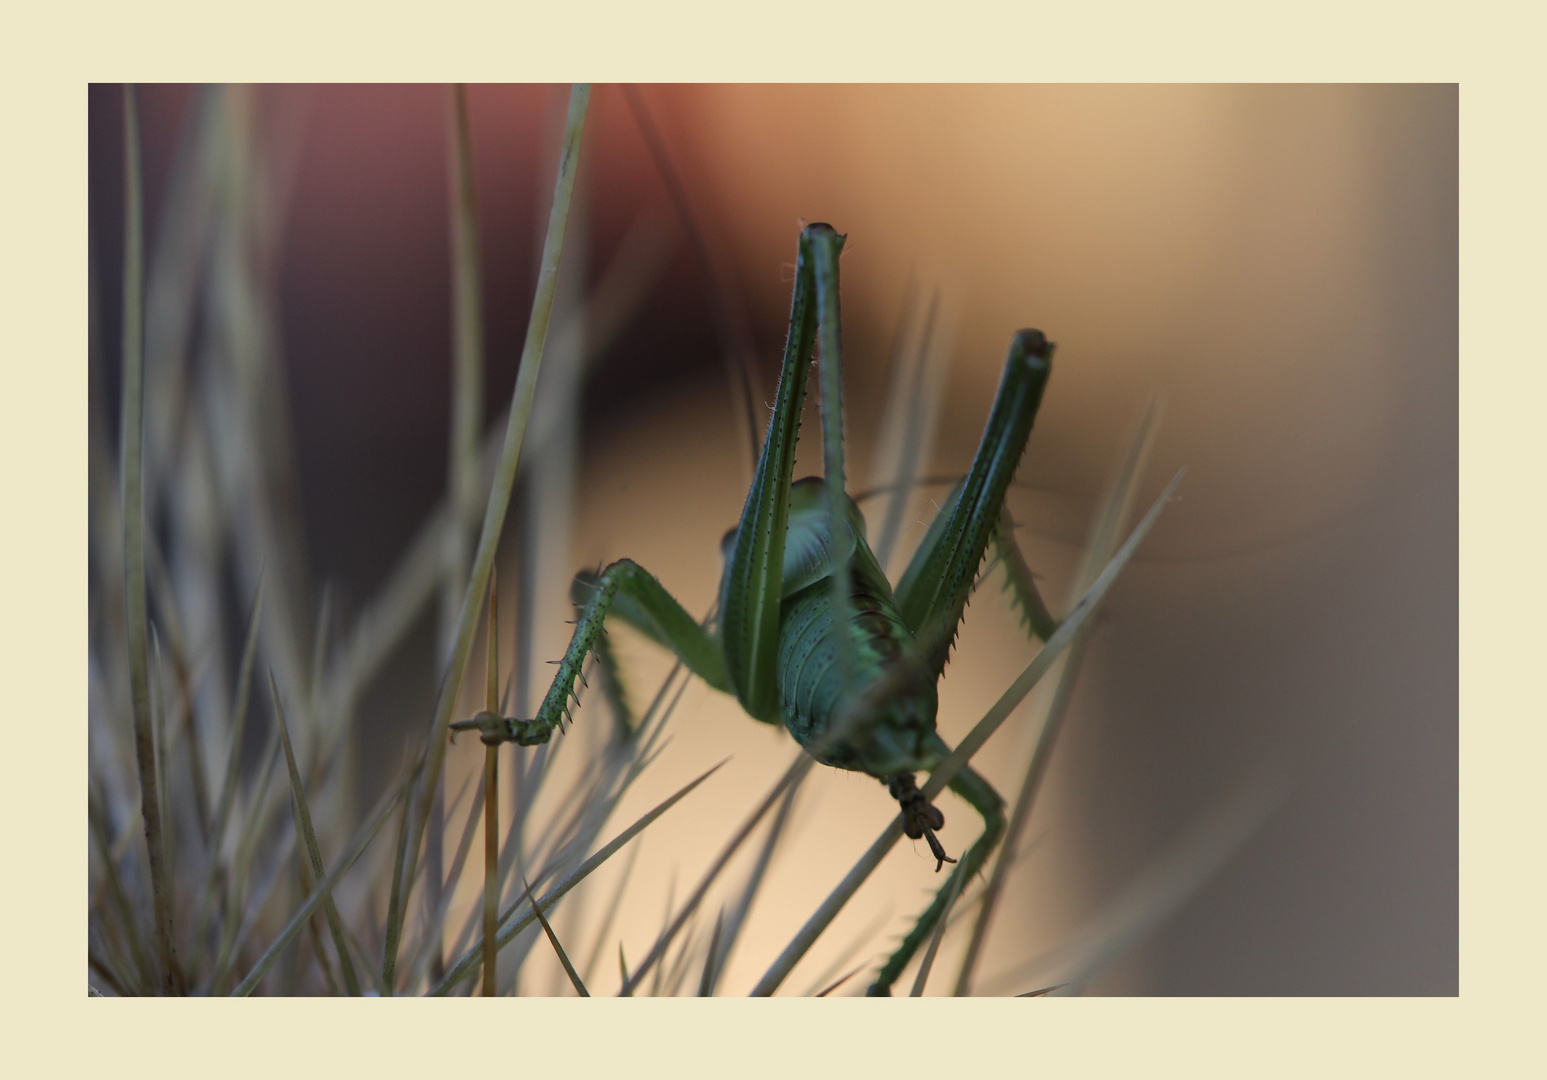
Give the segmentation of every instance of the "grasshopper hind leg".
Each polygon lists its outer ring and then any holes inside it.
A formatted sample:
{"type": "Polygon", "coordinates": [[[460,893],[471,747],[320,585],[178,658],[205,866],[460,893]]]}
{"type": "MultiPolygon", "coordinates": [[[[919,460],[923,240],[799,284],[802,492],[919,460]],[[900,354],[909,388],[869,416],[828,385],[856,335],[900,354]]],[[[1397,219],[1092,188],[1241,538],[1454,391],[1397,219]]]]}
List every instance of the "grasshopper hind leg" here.
{"type": "MultiPolygon", "coordinates": [[[[867,996],[890,996],[891,988],[921,946],[930,936],[944,914],[956,881],[960,879],[965,884],[979,873],[1003,837],[1006,827],[1003,799],[984,778],[969,767],[964,767],[948,785],[951,790],[966,800],[984,819],[984,831],[973,845],[962,855],[951,876],[940,889],[932,902],[882,968],[867,992],[867,996]]],[[[943,855],[931,829],[923,829],[938,859],[943,855]]],[[[920,794],[915,799],[939,816],[939,811],[925,803],[920,794]]],[[[909,812],[909,804],[903,802],[904,814],[909,812]]]]}

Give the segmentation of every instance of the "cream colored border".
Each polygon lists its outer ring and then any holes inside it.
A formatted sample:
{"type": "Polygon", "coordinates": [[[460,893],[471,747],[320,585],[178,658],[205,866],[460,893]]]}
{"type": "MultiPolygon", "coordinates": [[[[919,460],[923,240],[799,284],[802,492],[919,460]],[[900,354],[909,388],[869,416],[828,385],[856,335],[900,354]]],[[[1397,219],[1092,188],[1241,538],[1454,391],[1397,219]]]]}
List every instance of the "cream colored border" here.
{"type": "Polygon", "coordinates": [[[266,2],[261,4],[103,3],[9,6],[5,16],[0,321],[4,377],[0,414],[7,501],[3,647],[6,765],[0,787],[6,834],[5,1061],[10,1075],[464,1075],[484,1062],[503,1075],[939,1075],[962,1068],[989,1075],[1421,1076],[1446,1074],[1516,1075],[1542,1068],[1543,919],[1538,773],[1545,759],[1541,690],[1541,473],[1543,191],[1539,6],[1478,2],[1444,5],[1313,0],[1271,6],[1193,2],[1072,4],[783,3],[749,10],[727,3],[597,0],[524,10],[513,4],[266,2]],[[1463,794],[1462,997],[1458,1000],[1113,1000],[709,1003],[528,1001],[163,1003],[86,1001],[79,962],[85,898],[84,818],[85,436],[85,85],[88,81],[237,79],[436,80],[1254,80],[1458,81],[1462,84],[1463,794]]]}

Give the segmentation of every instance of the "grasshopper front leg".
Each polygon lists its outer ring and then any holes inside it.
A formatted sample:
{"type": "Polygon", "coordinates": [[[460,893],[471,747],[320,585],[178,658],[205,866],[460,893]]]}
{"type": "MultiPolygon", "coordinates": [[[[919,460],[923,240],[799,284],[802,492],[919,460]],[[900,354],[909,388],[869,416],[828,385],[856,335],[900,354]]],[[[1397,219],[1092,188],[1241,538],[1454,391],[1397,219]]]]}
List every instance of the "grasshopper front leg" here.
{"type": "Polygon", "coordinates": [[[594,588],[579,618],[570,643],[535,718],[529,720],[503,717],[487,712],[451,725],[453,731],[477,730],[485,744],[511,742],[525,746],[546,743],[569,715],[568,704],[587,655],[596,647],[608,615],[616,607],[617,614],[674,652],[692,672],[713,688],[730,692],[718,641],[705,631],[660,584],[656,578],[631,560],[622,558],[606,567],[594,582],[594,588]]]}

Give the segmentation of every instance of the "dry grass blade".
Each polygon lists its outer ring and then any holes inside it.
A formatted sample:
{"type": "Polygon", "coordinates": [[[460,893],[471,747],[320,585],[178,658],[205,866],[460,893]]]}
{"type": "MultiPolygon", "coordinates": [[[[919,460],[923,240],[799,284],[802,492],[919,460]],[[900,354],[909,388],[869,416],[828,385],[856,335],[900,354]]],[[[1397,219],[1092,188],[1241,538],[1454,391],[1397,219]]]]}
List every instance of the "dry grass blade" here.
{"type": "Polygon", "coordinates": [[[619,991],[620,996],[628,996],[636,989],[639,982],[661,958],[665,951],[688,918],[694,912],[717,877],[757,825],[788,788],[802,780],[815,762],[801,750],[780,779],[726,844],[683,906],[674,921],[659,937],[632,977],[619,991]]]}
{"type": "MultiPolygon", "coordinates": [[[[638,855],[639,847],[631,850],[628,860],[625,864],[618,884],[614,891],[606,912],[594,936],[594,943],[590,955],[585,964],[585,974],[588,978],[596,969],[620,907],[638,855]]],[[[626,975],[622,981],[627,982],[626,975]]]]}
{"type": "Polygon", "coordinates": [[[196,922],[196,939],[202,942],[214,894],[214,884],[221,861],[220,852],[237,793],[242,745],[249,705],[253,671],[255,666],[258,632],[264,592],[264,575],[260,574],[247,626],[232,714],[229,751],[218,804],[209,842],[209,860],[206,870],[196,922]]]}
{"type": "Polygon", "coordinates": [[[802,996],[810,997],[816,995],[818,988],[828,984],[835,974],[870,942],[888,922],[892,914],[891,906],[887,906],[881,910],[871,922],[852,938],[849,944],[835,956],[825,969],[815,978],[802,996]]]}
{"type": "Polygon", "coordinates": [[[796,964],[903,834],[901,815],[894,819],[816,911],[751,991],[751,996],[771,996],[796,964]]]}
{"type": "Polygon", "coordinates": [[[347,854],[307,898],[234,991],[232,996],[247,996],[251,993],[322,902],[329,897],[338,882],[349,870],[371,842],[398,802],[406,797],[414,776],[412,772],[397,783],[384,797],[356,840],[349,848],[347,854]]]}
{"type": "MultiPolygon", "coordinates": [[[[550,890],[538,901],[544,909],[551,908],[554,903],[669,809],[721,767],[722,761],[686,785],[643,816],[550,890]]],[[[448,993],[467,977],[481,958],[481,952],[473,950],[465,954],[454,969],[432,992],[432,996],[442,996],[448,993]]],[[[533,922],[532,909],[527,915],[504,929],[499,936],[499,945],[502,949],[533,922]]],[[[515,906],[502,913],[501,922],[508,920],[515,910],[515,906]]]]}
{"type": "Polygon", "coordinates": [[[865,965],[861,964],[853,968],[846,974],[842,976],[813,996],[822,998],[827,996],[841,986],[855,975],[864,969],[865,965]]]}
{"type": "Polygon", "coordinates": [[[554,950],[567,975],[579,996],[584,997],[591,996],[569,959],[552,928],[533,895],[530,884],[523,877],[523,885],[532,910],[554,950]]]}
{"type": "Polygon", "coordinates": [[[136,919],[113,854],[102,809],[107,804],[100,795],[88,802],[89,835],[94,849],[104,868],[104,880],[109,900],[119,918],[137,979],[130,979],[126,965],[114,965],[120,974],[120,981],[139,986],[138,992],[153,993],[157,982],[156,968],[145,947],[139,923],[136,919]]]}
{"type": "Polygon", "coordinates": [[[711,997],[716,975],[716,961],[719,953],[724,923],[724,911],[723,906],[717,913],[714,927],[709,942],[700,980],[697,997],[711,997]]]}
{"type": "Polygon", "coordinates": [[[1025,998],[1045,996],[1049,995],[1058,990],[1070,984],[1065,983],[1061,983],[1039,989],[1015,995],[1017,998],[1025,998]]]}
{"type": "MultiPolygon", "coordinates": [[[[428,819],[444,759],[449,724],[471,648],[481,598],[485,591],[510,499],[535,392],[551,312],[572,195],[590,87],[581,83],[572,88],[563,146],[534,302],[512,399],[511,412],[494,484],[490,493],[471,575],[464,593],[455,644],[441,687],[429,738],[427,766],[411,817],[402,891],[406,900],[412,893],[419,842],[428,819]]],[[[389,950],[387,970],[393,968],[403,911],[400,905],[388,930],[389,950]]]]}
{"type": "Polygon", "coordinates": [[[784,835],[794,803],[803,782],[803,778],[788,787],[753,868],[725,926],[722,940],[712,952],[713,966],[711,970],[708,996],[712,996],[713,991],[735,948],[753,903],[763,882],[774,852],[784,835]]]}
{"type": "MultiPolygon", "coordinates": [[[[303,838],[312,873],[320,880],[325,874],[325,867],[313,825],[310,810],[289,734],[288,725],[276,680],[271,670],[270,681],[275,708],[275,715],[291,784],[296,816],[303,838]]],[[[361,997],[361,986],[346,945],[340,917],[332,897],[328,894],[323,901],[324,913],[337,954],[346,988],[350,996],[361,997]]]]}
{"type": "MultiPolygon", "coordinates": [[[[981,747],[1059,657],[1106,594],[1153,525],[1185,473],[1185,469],[1176,475],[1126,542],[1020,676],[953,751],[935,769],[922,789],[924,797],[932,800],[981,747]]],[[[904,824],[900,815],[894,819],[796,935],[752,991],[753,996],[770,996],[901,836],[904,824]]]]}
{"type": "Polygon", "coordinates": [[[1082,633],[1071,645],[1015,804],[999,856],[981,899],[978,913],[953,993],[956,997],[970,994],[972,976],[999,897],[1010,868],[1016,861],[1008,855],[1015,849],[1028,821],[1059,734],[1083,663],[1088,637],[1082,633]]]}
{"type": "MultiPolygon", "coordinates": [[[[453,627],[459,595],[467,577],[468,551],[478,512],[481,467],[480,434],[483,418],[484,351],[482,330],[483,306],[477,205],[465,86],[453,88],[451,108],[452,265],[454,379],[448,488],[457,526],[448,534],[445,608],[442,614],[446,629],[453,627]]],[[[442,650],[452,643],[443,637],[442,650]]]]}
{"type": "MultiPolygon", "coordinates": [[[[405,797],[394,847],[394,859],[387,913],[386,930],[383,948],[383,961],[380,980],[386,996],[393,996],[396,984],[396,965],[402,921],[402,911],[405,900],[405,868],[408,864],[408,850],[412,835],[412,817],[413,805],[411,796],[405,797]]],[[[420,755],[411,771],[411,778],[407,791],[411,791],[424,766],[424,757],[420,755]]]]}
{"type": "MultiPolygon", "coordinates": [[[[448,112],[452,306],[452,340],[453,368],[446,491],[451,511],[451,525],[442,532],[442,570],[435,664],[442,665],[455,646],[459,608],[469,576],[469,563],[480,511],[481,447],[484,372],[481,283],[477,209],[466,91],[459,83],[451,89],[448,112]]],[[[445,828],[443,777],[437,772],[429,781],[436,792],[425,832],[425,908],[432,912],[441,906],[445,828]]],[[[423,925],[434,979],[442,977],[442,926],[433,920],[423,925]]],[[[486,784],[486,794],[495,790],[486,784]]]]}
{"type": "MultiPolygon", "coordinates": [[[[454,528],[450,503],[444,500],[427,517],[382,587],[354,621],[354,625],[327,674],[325,696],[330,712],[347,715],[351,702],[373,680],[394,649],[402,642],[442,579],[446,535],[454,528]]],[[[631,229],[588,300],[584,312],[556,330],[556,343],[583,335],[588,363],[603,353],[616,339],[645,300],[672,252],[656,219],[643,215],[631,229]]],[[[479,488],[493,480],[509,415],[509,405],[493,420],[480,449],[479,488]]],[[[528,444],[533,446],[546,430],[539,414],[528,428],[528,444]]],[[[577,351],[574,345],[565,345],[567,352],[577,351]]]]}
{"type": "MultiPolygon", "coordinates": [[[[443,924],[457,891],[482,814],[482,777],[478,776],[478,786],[474,789],[474,775],[465,778],[455,797],[447,805],[448,817],[460,810],[465,797],[472,791],[473,797],[470,801],[456,848],[437,906],[427,912],[425,918],[430,925],[443,924]]],[[[418,985],[415,981],[429,965],[431,942],[427,935],[420,943],[418,953],[411,966],[412,973],[408,985],[418,985]]]]}
{"type": "MultiPolygon", "coordinates": [[[[986,886],[953,993],[959,997],[970,993],[972,976],[1012,860],[1007,855],[1016,848],[1029,819],[1060,732],[1083,662],[1088,634],[1080,634],[1071,645],[1017,798],[995,867],[986,886]]],[[[1145,465],[1152,450],[1158,426],[1160,408],[1152,400],[1141,419],[1095,523],[1088,551],[1074,589],[1076,595],[1090,586],[1096,570],[1108,560],[1143,475],[1145,465]]],[[[1020,552],[1011,544],[1007,552],[1018,560],[1020,552]]]]}
{"type": "Polygon", "coordinates": [[[259,842],[265,831],[266,816],[265,811],[270,787],[281,753],[276,733],[271,733],[257,781],[239,834],[230,875],[226,885],[225,911],[211,985],[211,993],[220,993],[235,961],[235,945],[244,917],[243,901],[247,896],[246,889],[259,842]]]}
{"type": "MultiPolygon", "coordinates": [[[[498,904],[499,896],[499,845],[498,744],[485,745],[485,756],[483,780],[484,812],[483,965],[483,992],[485,997],[495,997],[496,989],[498,904]]],[[[486,668],[486,711],[494,712],[499,708],[498,663],[498,571],[492,571],[489,590],[486,668]]]]}
{"type": "Polygon", "coordinates": [[[926,799],[933,799],[977,752],[1064,651],[1105,596],[1154,524],[1185,474],[1185,469],[1178,472],[1125,542],[1025,670],[970,732],[931,774],[922,791],[926,799]]]}
{"type": "Polygon", "coordinates": [[[1113,959],[1171,916],[1261,825],[1285,798],[1289,788],[1286,776],[1274,773],[1249,778],[1220,800],[1178,840],[1154,860],[1116,896],[1058,946],[1002,974],[994,981],[1001,984],[1020,980],[1039,973],[1050,973],[1067,985],[1079,987],[1113,959]]]}
{"type": "Polygon", "coordinates": [[[163,861],[165,846],[151,712],[144,540],[144,488],[143,465],[144,423],[144,265],[142,172],[137,93],[132,85],[124,91],[125,143],[125,228],[122,325],[121,495],[125,581],[126,637],[129,654],[132,715],[155,916],[155,933],[161,970],[159,984],[163,994],[177,994],[183,989],[175,954],[171,887],[163,861]]]}
{"type": "Polygon", "coordinates": [[[948,925],[951,911],[959,897],[962,884],[962,875],[955,873],[952,877],[952,887],[921,962],[909,996],[914,997],[922,997],[936,955],[948,925]]]}

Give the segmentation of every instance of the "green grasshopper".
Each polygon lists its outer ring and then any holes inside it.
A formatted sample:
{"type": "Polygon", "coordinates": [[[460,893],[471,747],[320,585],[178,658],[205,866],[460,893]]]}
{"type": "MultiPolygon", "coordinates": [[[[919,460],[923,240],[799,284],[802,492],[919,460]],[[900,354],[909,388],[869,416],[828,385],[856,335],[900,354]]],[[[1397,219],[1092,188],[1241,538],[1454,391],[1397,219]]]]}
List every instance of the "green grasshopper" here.
{"type": "MultiPolygon", "coordinates": [[[[591,589],[555,678],[534,720],[510,719],[487,711],[451,727],[479,731],[485,743],[542,744],[560,727],[586,657],[602,648],[604,622],[610,613],[673,652],[689,670],[713,688],[735,696],[749,717],[770,724],[782,723],[815,761],[877,777],[901,806],[906,836],[927,841],[940,869],[950,859],[936,835],[945,819],[917,788],[914,773],[935,768],[950,750],[936,732],[937,686],[987,546],[993,539],[1032,631],[1044,641],[1055,625],[1034,590],[1002,504],[1022,454],[1050,372],[1053,345],[1036,329],[1015,334],[989,419],[970,471],[955,489],[894,590],[866,541],[863,516],[843,489],[837,261],[845,238],[825,224],[811,224],[800,237],[789,330],[773,415],[739,523],[722,541],[725,562],[715,626],[702,626],[645,569],[623,558],[587,579],[591,589]],[[820,330],[825,477],[790,482],[810,360],[820,330]]],[[[885,995],[943,914],[958,879],[965,883],[983,867],[1005,831],[1004,800],[981,775],[964,767],[948,785],[983,818],[984,830],[876,978],[869,993],[885,995]]]]}

